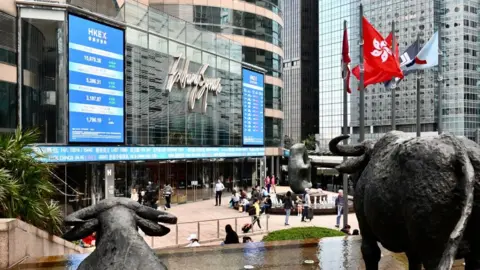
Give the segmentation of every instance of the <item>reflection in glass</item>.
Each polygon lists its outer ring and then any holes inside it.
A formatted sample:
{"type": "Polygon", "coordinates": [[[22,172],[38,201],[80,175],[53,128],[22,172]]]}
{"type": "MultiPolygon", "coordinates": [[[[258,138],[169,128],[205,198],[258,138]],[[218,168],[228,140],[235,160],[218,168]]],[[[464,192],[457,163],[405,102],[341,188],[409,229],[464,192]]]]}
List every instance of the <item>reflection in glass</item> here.
{"type": "Polygon", "coordinates": [[[64,26],[64,22],[35,19],[24,19],[22,22],[22,60],[23,70],[22,95],[22,124],[24,128],[38,128],[41,133],[40,142],[59,143],[64,143],[66,138],[65,126],[63,124],[65,117],[65,110],[64,106],[68,103],[64,100],[65,94],[65,71],[63,63],[64,59],[64,41],[63,36],[64,26]]]}

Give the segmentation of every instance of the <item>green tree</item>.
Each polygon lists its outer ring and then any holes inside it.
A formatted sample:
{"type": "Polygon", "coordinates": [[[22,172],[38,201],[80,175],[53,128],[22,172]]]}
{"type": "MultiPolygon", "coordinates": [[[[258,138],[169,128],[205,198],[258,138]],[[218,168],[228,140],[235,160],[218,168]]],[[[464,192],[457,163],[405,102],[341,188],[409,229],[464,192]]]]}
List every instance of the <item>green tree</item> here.
{"type": "Polygon", "coordinates": [[[303,140],[303,144],[305,144],[307,150],[315,150],[316,146],[316,144],[315,135],[311,134],[310,136],[309,134],[305,140],[303,140]]]}
{"type": "Polygon", "coordinates": [[[43,156],[35,152],[30,146],[38,141],[39,133],[35,130],[28,130],[23,132],[18,128],[14,134],[4,134],[0,135],[0,218],[18,218],[41,229],[45,230],[53,234],[61,234],[61,227],[63,222],[61,210],[57,203],[51,200],[55,192],[55,188],[51,181],[50,174],[51,165],[37,160],[43,156]]]}

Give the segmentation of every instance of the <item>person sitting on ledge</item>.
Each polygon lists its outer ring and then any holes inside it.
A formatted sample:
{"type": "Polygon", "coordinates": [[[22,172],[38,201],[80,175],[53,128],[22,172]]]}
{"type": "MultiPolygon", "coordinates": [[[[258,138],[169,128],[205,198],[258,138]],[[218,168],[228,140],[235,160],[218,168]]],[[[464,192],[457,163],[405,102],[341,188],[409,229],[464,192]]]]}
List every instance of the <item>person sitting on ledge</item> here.
{"type": "Polygon", "coordinates": [[[239,239],[237,234],[232,228],[230,224],[229,224],[225,226],[226,237],[224,242],[222,243],[225,244],[237,244],[239,243],[239,239]]]}
{"type": "Polygon", "coordinates": [[[96,238],[96,234],[94,231],[94,233],[86,237],[81,240],[80,245],[85,248],[87,248],[94,247],[95,245],[96,238]]]}
{"type": "Polygon", "coordinates": [[[252,243],[253,241],[251,237],[245,236],[243,238],[243,243],[252,243]]]}
{"type": "Polygon", "coordinates": [[[344,228],[340,230],[342,232],[348,235],[351,235],[350,231],[351,227],[351,226],[347,224],[344,228]]]}
{"type": "Polygon", "coordinates": [[[198,238],[196,234],[192,234],[186,239],[189,241],[191,242],[185,247],[199,247],[200,245],[198,238]]]}
{"type": "Polygon", "coordinates": [[[272,201],[270,195],[268,195],[265,199],[262,206],[261,212],[264,213],[268,213],[272,206],[272,201]]]}
{"type": "Polygon", "coordinates": [[[230,203],[230,208],[234,208],[239,205],[240,198],[238,193],[234,191],[232,194],[231,201],[230,199],[229,205],[230,203]]]}

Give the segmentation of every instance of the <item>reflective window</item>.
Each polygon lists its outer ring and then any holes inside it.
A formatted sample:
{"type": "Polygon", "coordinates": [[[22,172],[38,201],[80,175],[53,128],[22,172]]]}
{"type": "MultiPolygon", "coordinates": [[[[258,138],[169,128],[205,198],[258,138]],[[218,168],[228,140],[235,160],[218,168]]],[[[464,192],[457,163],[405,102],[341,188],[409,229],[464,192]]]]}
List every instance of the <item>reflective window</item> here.
{"type": "Polygon", "coordinates": [[[230,34],[243,35],[268,42],[278,46],[282,46],[282,35],[281,37],[282,28],[280,24],[269,18],[253,13],[208,6],[194,6],[193,21],[196,25],[200,25],[205,30],[230,34]]]}

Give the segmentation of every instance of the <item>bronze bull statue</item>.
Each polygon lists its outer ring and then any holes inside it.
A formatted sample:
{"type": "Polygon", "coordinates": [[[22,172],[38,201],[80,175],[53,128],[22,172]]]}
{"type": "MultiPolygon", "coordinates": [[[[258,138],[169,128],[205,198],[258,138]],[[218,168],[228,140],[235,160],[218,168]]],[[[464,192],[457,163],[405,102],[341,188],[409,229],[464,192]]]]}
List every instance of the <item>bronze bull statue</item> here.
{"type": "Polygon", "coordinates": [[[65,225],[75,226],[62,237],[70,241],[79,240],[97,231],[96,249],[79,265],[78,270],[92,270],[96,269],[109,270],[164,270],[166,268],[152,250],[138,233],[138,227],[147,235],[152,236],[163,236],[169,233],[170,229],[157,223],[160,222],[171,224],[176,224],[177,218],[172,215],[140,204],[128,198],[113,198],[100,201],[98,204],[90,206],[73,213],[65,218],[65,225]]]}
{"type": "Polygon", "coordinates": [[[331,140],[329,147],[331,152],[338,155],[353,157],[336,167],[340,172],[351,174],[355,187],[354,206],[362,236],[361,249],[367,270],[377,269],[381,255],[377,242],[392,252],[405,252],[408,258],[409,269],[435,269],[441,270],[450,269],[455,258],[465,258],[465,269],[480,269],[480,196],[480,149],[477,144],[467,139],[446,134],[434,137],[420,138],[412,138],[401,132],[393,131],[388,133],[375,143],[367,141],[357,145],[341,145],[340,142],[350,136],[340,136],[331,140]]]}

